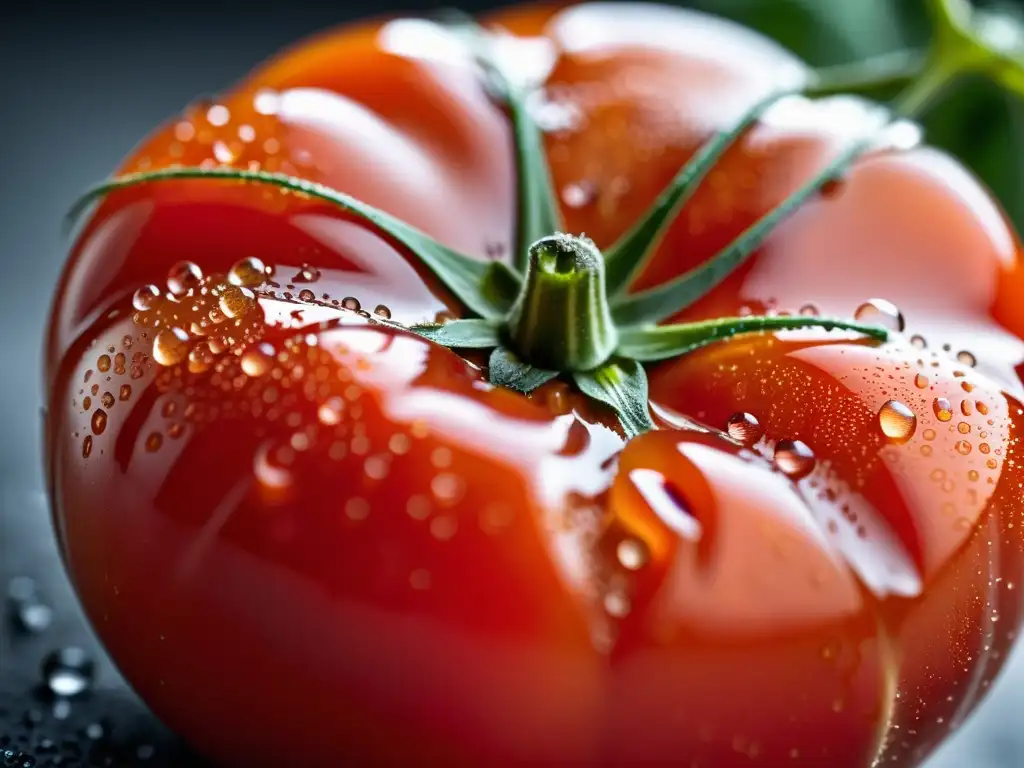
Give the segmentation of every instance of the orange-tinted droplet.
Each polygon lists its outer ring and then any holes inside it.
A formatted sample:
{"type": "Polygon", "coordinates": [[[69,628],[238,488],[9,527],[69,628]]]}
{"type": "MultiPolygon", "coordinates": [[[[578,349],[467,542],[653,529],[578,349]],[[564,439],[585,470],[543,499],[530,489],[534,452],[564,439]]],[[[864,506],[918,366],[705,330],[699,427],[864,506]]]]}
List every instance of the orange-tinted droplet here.
{"type": "Polygon", "coordinates": [[[897,444],[903,444],[910,440],[916,430],[917,422],[916,414],[903,403],[895,400],[890,400],[881,407],[878,414],[881,431],[888,441],[897,444]]]}
{"type": "Polygon", "coordinates": [[[189,261],[179,261],[170,268],[167,278],[168,289],[174,296],[180,296],[197,287],[202,279],[202,272],[199,266],[189,261]]]}
{"type": "Polygon", "coordinates": [[[101,409],[97,409],[93,414],[91,420],[91,427],[94,434],[99,435],[104,432],[107,422],[107,415],[105,411],[101,409]]]}
{"type": "Polygon", "coordinates": [[[956,441],[955,450],[962,455],[967,455],[971,453],[972,447],[968,441],[964,440],[956,441]]]}
{"type": "Polygon", "coordinates": [[[147,437],[145,443],[145,447],[148,452],[155,452],[159,450],[163,442],[162,434],[158,432],[152,432],[147,437]]]}
{"type": "Polygon", "coordinates": [[[815,467],[816,459],[810,447],[800,440],[787,440],[780,440],[775,446],[774,461],[777,467],[785,474],[793,480],[798,480],[808,475],[815,467]]]}
{"type": "Polygon", "coordinates": [[[269,372],[272,366],[275,353],[274,347],[267,343],[261,343],[249,349],[242,355],[241,362],[241,366],[244,373],[251,377],[259,377],[264,375],[269,372]]]}
{"type": "Polygon", "coordinates": [[[106,372],[110,370],[111,366],[111,359],[108,355],[104,354],[99,357],[97,361],[97,369],[101,372],[106,372]]]}
{"type": "Polygon", "coordinates": [[[147,285],[140,288],[134,293],[132,302],[133,306],[137,311],[144,312],[151,309],[160,295],[160,290],[154,285],[147,285]]]}
{"type": "Polygon", "coordinates": [[[218,304],[221,311],[227,318],[236,318],[245,314],[253,306],[255,299],[254,295],[248,289],[232,285],[225,285],[221,291],[218,304]]]}
{"type": "Polygon", "coordinates": [[[120,401],[126,401],[130,400],[132,392],[130,385],[125,384],[120,387],[119,396],[120,401]]]}
{"type": "Polygon", "coordinates": [[[963,350],[957,353],[957,360],[963,364],[972,367],[976,366],[977,361],[973,353],[966,350],[963,350]]]}
{"type": "Polygon", "coordinates": [[[855,318],[858,322],[879,325],[893,331],[902,331],[905,327],[905,321],[903,315],[895,305],[884,299],[873,298],[860,305],[855,312],[855,318]]]}
{"type": "Polygon", "coordinates": [[[941,398],[935,398],[933,402],[933,409],[936,417],[939,421],[946,422],[950,421],[952,417],[952,407],[948,399],[939,397],[941,398]]]}
{"type": "Polygon", "coordinates": [[[256,287],[262,285],[266,278],[266,266],[261,260],[255,257],[248,257],[242,259],[234,264],[228,274],[228,280],[234,285],[241,287],[256,287]]]}
{"type": "Polygon", "coordinates": [[[745,412],[738,412],[729,417],[726,425],[728,434],[736,441],[748,446],[757,442],[764,435],[764,430],[755,416],[745,412]]]}
{"type": "Polygon", "coordinates": [[[93,439],[92,435],[86,435],[83,441],[82,450],[82,454],[83,458],[87,458],[91,455],[93,443],[93,439]]]}
{"type": "Polygon", "coordinates": [[[178,364],[185,359],[189,351],[189,338],[186,332],[180,328],[174,327],[162,330],[158,333],[153,346],[153,357],[159,365],[169,366],[178,364]]]}
{"type": "Polygon", "coordinates": [[[929,386],[930,382],[929,378],[925,375],[920,373],[915,376],[914,381],[915,386],[920,389],[925,389],[929,386]]]}

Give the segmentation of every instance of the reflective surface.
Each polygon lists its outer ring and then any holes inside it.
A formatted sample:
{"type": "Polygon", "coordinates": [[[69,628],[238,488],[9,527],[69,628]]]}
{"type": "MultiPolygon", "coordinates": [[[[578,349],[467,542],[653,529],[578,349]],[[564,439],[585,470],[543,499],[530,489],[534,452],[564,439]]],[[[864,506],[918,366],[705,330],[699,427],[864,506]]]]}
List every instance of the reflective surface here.
{"type": "MultiPolygon", "coordinates": [[[[323,319],[364,326],[349,296],[407,323],[446,309],[444,293],[419,281],[402,254],[321,206],[252,189],[178,184],[120,195],[104,207],[81,239],[49,343],[51,471],[69,563],[94,624],[137,689],[175,726],[214,755],[253,760],[253,745],[237,741],[243,719],[304,754],[427,754],[495,760],[526,756],[622,759],[687,754],[714,764],[868,764],[884,740],[885,759],[924,753],[965,715],[998,669],[1015,628],[1020,555],[1015,399],[1020,350],[1015,243],[981,191],[944,157],[917,150],[870,160],[780,231],[751,266],[691,312],[706,316],[767,308],[848,314],[870,297],[892,300],[933,351],[898,345],[880,350],[827,337],[757,338],[715,347],[651,373],[655,400],[721,430],[735,413],[750,412],[764,431],[746,450],[716,435],[656,433],[634,441],[611,467],[617,437],[565,414],[564,398],[548,392],[531,404],[480,385],[478,373],[447,353],[377,327],[295,329],[323,319]],[[274,270],[249,298],[222,284],[233,264],[255,255],[274,270]],[[138,310],[132,295],[145,283],[181,293],[191,279],[195,295],[138,310]],[[186,258],[211,278],[206,286],[176,263],[186,258]],[[442,695],[441,715],[416,705],[442,695]],[[284,710],[294,717],[274,736],[284,710]]],[[[179,162],[281,163],[378,204],[479,257],[507,258],[511,182],[504,123],[465,71],[378,54],[374,33],[326,41],[271,67],[237,97],[193,111],[143,148],[127,167],[179,162]],[[395,115],[339,75],[338,57],[348,57],[412,99],[395,115]],[[417,105],[404,71],[433,93],[443,116],[417,105]],[[401,158],[401,183],[375,192],[396,159],[401,158]],[[359,153],[334,146],[341,134],[359,153]]],[[[650,29],[676,23],[678,48],[620,51],[621,19],[584,8],[551,24],[555,39],[568,27],[579,47],[555,62],[545,112],[553,121],[549,149],[570,224],[606,244],[641,210],[707,132],[726,125],[768,86],[765,61],[725,55],[746,38],[675,15],[649,18],[650,29]],[[696,45],[698,34],[723,36],[715,51],[696,45]],[[694,83],[692,88],[656,88],[660,79],[694,83]]],[[[707,256],[810,173],[858,118],[830,119],[828,105],[797,120],[772,115],[727,159],[673,230],[646,281],[661,279],[707,256]]]]}

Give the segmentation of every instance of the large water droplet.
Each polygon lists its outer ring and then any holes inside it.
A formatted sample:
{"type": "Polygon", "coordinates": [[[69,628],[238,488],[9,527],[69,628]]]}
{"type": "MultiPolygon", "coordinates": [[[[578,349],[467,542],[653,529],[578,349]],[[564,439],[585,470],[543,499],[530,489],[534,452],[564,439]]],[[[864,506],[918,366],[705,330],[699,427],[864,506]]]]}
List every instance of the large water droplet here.
{"type": "Polygon", "coordinates": [[[879,325],[894,331],[902,331],[905,327],[905,321],[902,314],[895,305],[884,299],[875,298],[869,300],[858,307],[854,316],[858,322],[879,325]]]}
{"type": "Polygon", "coordinates": [[[774,462],[781,471],[793,480],[798,480],[808,475],[815,467],[816,459],[810,447],[800,440],[791,440],[787,439],[778,441],[775,447],[774,454],[774,462]]]}
{"type": "Polygon", "coordinates": [[[99,435],[104,432],[107,422],[107,415],[105,411],[101,409],[97,409],[93,414],[91,420],[91,427],[94,434],[99,435]]]}
{"type": "Polygon", "coordinates": [[[910,440],[915,432],[917,424],[917,418],[913,411],[900,401],[890,400],[881,407],[878,414],[880,427],[883,434],[891,443],[902,444],[910,440]]]}
{"type": "Polygon", "coordinates": [[[156,285],[147,285],[140,288],[134,293],[132,302],[135,309],[141,312],[145,312],[152,308],[156,301],[160,296],[160,291],[156,285]]]}
{"type": "Polygon", "coordinates": [[[233,285],[229,285],[224,287],[221,291],[219,299],[219,308],[224,315],[229,318],[235,318],[245,314],[253,305],[254,301],[254,295],[247,289],[233,285]]]}
{"type": "Polygon", "coordinates": [[[744,445],[752,445],[763,437],[764,430],[755,416],[745,412],[739,412],[732,415],[727,421],[727,430],[730,437],[744,445]]]}
{"type": "Polygon", "coordinates": [[[153,349],[153,357],[156,362],[165,366],[176,365],[185,359],[189,350],[189,338],[186,332],[180,328],[172,327],[159,332],[154,342],[153,349]]]}
{"type": "Polygon", "coordinates": [[[262,285],[266,277],[266,266],[258,257],[246,257],[235,263],[231,268],[228,274],[228,280],[234,285],[242,287],[256,287],[262,285]]]}
{"type": "Polygon", "coordinates": [[[202,279],[202,272],[198,265],[188,261],[180,261],[173,265],[168,273],[167,280],[168,289],[173,295],[178,296],[184,295],[190,290],[197,287],[202,279]]]}
{"type": "Polygon", "coordinates": [[[52,694],[60,698],[72,698],[86,693],[92,685],[95,674],[95,664],[92,658],[81,648],[70,646],[52,652],[45,657],[42,664],[42,673],[45,684],[52,694]]]}

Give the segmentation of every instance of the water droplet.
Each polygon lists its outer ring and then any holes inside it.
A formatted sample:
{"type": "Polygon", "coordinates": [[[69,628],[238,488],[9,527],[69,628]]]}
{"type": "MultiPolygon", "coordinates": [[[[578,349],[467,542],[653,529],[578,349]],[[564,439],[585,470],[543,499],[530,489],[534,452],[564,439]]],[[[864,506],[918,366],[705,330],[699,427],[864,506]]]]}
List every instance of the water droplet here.
{"type": "Polygon", "coordinates": [[[92,400],[90,396],[86,396],[83,400],[82,405],[83,410],[87,411],[91,409],[92,400]]]}
{"type": "Polygon", "coordinates": [[[92,435],[86,435],[83,441],[82,452],[83,458],[88,458],[91,454],[92,449],[93,445],[93,439],[92,435]]]}
{"type": "Polygon", "coordinates": [[[614,590],[607,593],[604,598],[603,602],[605,610],[610,616],[617,618],[623,618],[628,615],[631,609],[631,602],[627,594],[620,590],[614,590]]]}
{"type": "Polygon", "coordinates": [[[148,452],[156,452],[161,448],[163,441],[163,437],[161,433],[157,432],[152,432],[147,437],[145,443],[145,447],[148,452]]]}
{"type": "Polygon", "coordinates": [[[966,350],[961,350],[956,356],[958,361],[965,365],[972,367],[976,366],[976,357],[970,352],[966,350]]]}
{"type": "Polygon", "coordinates": [[[153,346],[153,357],[156,362],[164,366],[176,365],[185,359],[189,350],[189,338],[186,332],[180,328],[174,327],[163,330],[158,333],[153,346]]]}
{"type": "Polygon", "coordinates": [[[104,354],[99,357],[97,361],[97,369],[101,372],[106,372],[110,370],[111,364],[111,359],[108,355],[104,354]]]}
{"type": "Polygon", "coordinates": [[[109,392],[104,392],[101,398],[101,403],[103,407],[108,409],[114,406],[115,402],[116,402],[113,393],[109,392]]]}
{"type": "Polygon", "coordinates": [[[342,418],[345,406],[344,401],[339,397],[332,397],[319,406],[318,411],[318,418],[321,423],[328,426],[332,426],[338,424],[342,418]]]}
{"type": "Polygon", "coordinates": [[[107,413],[101,409],[97,409],[93,414],[91,420],[91,427],[94,434],[98,435],[102,434],[105,429],[107,422],[107,413]]]}
{"type": "Polygon", "coordinates": [[[738,412],[729,417],[726,424],[728,434],[735,440],[745,445],[752,445],[763,437],[764,430],[755,416],[745,412],[738,412]]]}
{"type": "Polygon", "coordinates": [[[185,294],[192,289],[198,287],[202,279],[202,273],[198,265],[188,261],[180,261],[173,265],[168,273],[167,280],[168,291],[177,297],[185,294]]]}
{"type": "Polygon", "coordinates": [[[208,343],[204,341],[198,341],[189,353],[188,364],[189,370],[194,373],[201,373],[205,371],[213,364],[215,357],[212,352],[208,343]]]}
{"type": "Polygon", "coordinates": [[[221,291],[218,304],[221,311],[227,318],[236,318],[245,314],[253,306],[255,299],[254,295],[248,289],[233,285],[227,285],[221,291]]]}
{"type": "Polygon", "coordinates": [[[209,108],[206,114],[206,119],[211,125],[219,127],[227,124],[230,119],[230,113],[227,107],[219,104],[215,104],[209,108]]]}
{"type": "Polygon", "coordinates": [[[95,663],[85,651],[77,647],[69,646],[49,653],[44,659],[42,665],[42,675],[48,689],[56,697],[66,699],[82,695],[87,692],[92,685],[95,673],[95,663]]]}
{"type": "Polygon", "coordinates": [[[955,446],[955,450],[962,455],[967,455],[971,453],[972,448],[971,443],[965,440],[961,440],[956,442],[955,446]]]}
{"type": "Polygon", "coordinates": [[[130,385],[125,384],[120,387],[119,394],[119,399],[122,401],[126,401],[130,400],[132,392],[130,385]]]}
{"type": "Polygon", "coordinates": [[[897,444],[903,444],[910,440],[916,431],[917,419],[913,411],[900,401],[890,400],[881,407],[878,414],[880,427],[884,436],[891,442],[897,444]]]}
{"type": "Polygon", "coordinates": [[[314,302],[316,299],[316,295],[312,290],[308,289],[303,289],[298,295],[299,300],[306,302],[314,302]]]}
{"type": "Polygon", "coordinates": [[[781,471],[793,480],[798,480],[808,475],[815,467],[816,459],[810,447],[800,440],[787,440],[780,440],[775,446],[774,455],[774,462],[781,471]]]}
{"type": "Polygon", "coordinates": [[[967,434],[971,432],[971,427],[969,423],[965,422],[960,422],[957,426],[958,432],[962,434],[967,434]]]}
{"type": "Polygon", "coordinates": [[[936,418],[942,422],[947,422],[951,420],[952,416],[952,407],[948,399],[939,397],[941,398],[935,398],[933,402],[933,408],[936,418]]]}
{"type": "Polygon", "coordinates": [[[581,181],[568,184],[561,190],[561,198],[564,204],[570,208],[581,208],[595,202],[597,195],[597,191],[596,187],[592,182],[586,181],[581,181]]]}
{"type": "Polygon", "coordinates": [[[815,305],[811,304],[806,304],[800,308],[799,313],[801,316],[810,317],[817,317],[819,314],[819,310],[815,305]]]}
{"type": "Polygon", "coordinates": [[[915,376],[914,381],[915,386],[920,389],[925,389],[929,386],[930,382],[929,378],[925,375],[920,373],[915,376]]]}
{"type": "Polygon", "coordinates": [[[361,307],[359,300],[351,296],[346,296],[342,301],[341,306],[345,309],[352,311],[358,311],[361,307]]]}
{"type": "Polygon", "coordinates": [[[647,545],[643,542],[634,538],[626,538],[619,542],[616,549],[616,555],[619,562],[622,566],[628,570],[635,571],[646,565],[649,559],[649,551],[647,545]]]}
{"type": "Polygon", "coordinates": [[[266,278],[266,266],[258,257],[246,257],[235,263],[231,268],[228,274],[228,281],[234,285],[242,287],[256,287],[262,285],[266,278]]]}
{"type": "Polygon", "coordinates": [[[261,343],[245,351],[241,359],[241,366],[244,373],[251,377],[259,377],[265,375],[271,369],[276,352],[270,344],[266,343],[261,343]]]}
{"type": "Polygon", "coordinates": [[[903,316],[896,306],[887,300],[874,298],[869,300],[858,307],[854,316],[858,322],[880,325],[890,330],[901,331],[905,328],[905,321],[903,316]]]}
{"type": "Polygon", "coordinates": [[[137,311],[144,312],[152,308],[156,301],[161,296],[160,291],[156,285],[147,285],[140,288],[134,293],[132,302],[133,306],[137,311]]]}
{"type": "Polygon", "coordinates": [[[315,282],[320,279],[321,275],[320,271],[314,266],[307,264],[303,264],[298,273],[293,278],[293,282],[304,282],[308,283],[315,282]]]}
{"type": "Polygon", "coordinates": [[[387,306],[383,304],[378,304],[374,310],[374,314],[382,318],[386,319],[390,319],[392,315],[390,310],[387,306]]]}
{"type": "Polygon", "coordinates": [[[910,341],[913,346],[918,349],[924,349],[927,347],[927,343],[924,337],[916,334],[910,337],[910,341]]]}

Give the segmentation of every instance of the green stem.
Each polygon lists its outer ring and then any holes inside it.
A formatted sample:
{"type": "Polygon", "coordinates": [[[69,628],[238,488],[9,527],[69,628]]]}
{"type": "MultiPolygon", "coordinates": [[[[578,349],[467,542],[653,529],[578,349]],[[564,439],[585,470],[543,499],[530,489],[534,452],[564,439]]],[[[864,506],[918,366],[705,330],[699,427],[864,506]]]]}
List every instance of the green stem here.
{"type": "Polygon", "coordinates": [[[898,95],[891,105],[894,112],[905,117],[921,117],[935,101],[960,74],[958,67],[935,63],[925,70],[923,74],[898,95]]]}
{"type": "Polygon", "coordinates": [[[820,97],[842,94],[870,95],[884,89],[903,88],[909,85],[923,73],[926,65],[926,55],[919,51],[895,51],[858,62],[819,69],[816,73],[815,82],[806,92],[807,96],[820,97]]]}
{"type": "Polygon", "coordinates": [[[512,348],[523,361],[538,368],[561,371],[589,370],[606,361],[615,349],[617,337],[606,294],[603,257],[590,240],[564,235],[553,235],[539,240],[531,246],[523,289],[507,318],[507,329],[512,348]]]}

